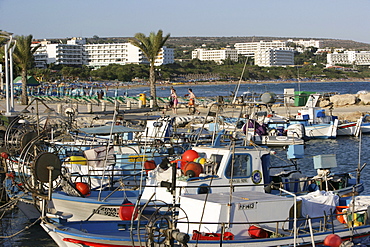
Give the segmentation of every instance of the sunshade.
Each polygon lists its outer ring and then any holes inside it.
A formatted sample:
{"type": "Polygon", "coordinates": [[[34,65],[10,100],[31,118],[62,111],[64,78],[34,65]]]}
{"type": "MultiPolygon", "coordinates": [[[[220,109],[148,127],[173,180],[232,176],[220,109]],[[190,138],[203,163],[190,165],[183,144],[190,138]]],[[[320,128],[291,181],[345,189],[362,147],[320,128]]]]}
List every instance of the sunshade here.
{"type": "MultiPolygon", "coordinates": [[[[38,86],[41,84],[32,76],[27,76],[27,86],[38,86]]],[[[13,82],[16,84],[21,84],[22,82],[22,78],[23,77],[19,76],[15,78],[13,82]]]]}

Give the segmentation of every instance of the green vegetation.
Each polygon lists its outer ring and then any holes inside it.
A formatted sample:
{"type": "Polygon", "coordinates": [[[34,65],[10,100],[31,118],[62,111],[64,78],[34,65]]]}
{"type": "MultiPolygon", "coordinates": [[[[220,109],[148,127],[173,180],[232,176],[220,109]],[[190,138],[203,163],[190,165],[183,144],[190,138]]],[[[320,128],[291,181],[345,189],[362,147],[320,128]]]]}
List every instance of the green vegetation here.
{"type": "MultiPolygon", "coordinates": [[[[344,79],[355,78],[359,79],[370,78],[370,70],[368,66],[357,66],[353,69],[352,66],[347,66],[348,71],[332,68],[325,68],[324,64],[309,63],[310,60],[314,61],[318,58],[308,58],[304,65],[289,67],[260,67],[253,65],[247,65],[242,80],[293,80],[299,78],[303,80],[338,79],[344,79]]],[[[173,64],[164,65],[156,67],[156,76],[158,81],[188,81],[239,80],[243,69],[243,63],[239,63],[231,62],[220,65],[210,61],[202,61],[196,59],[186,62],[177,62],[173,64]]],[[[66,80],[88,80],[131,81],[134,79],[148,80],[149,70],[149,65],[137,65],[133,64],[123,65],[112,64],[96,70],[91,70],[85,66],[81,68],[60,66],[57,70],[54,66],[49,69],[32,69],[31,74],[46,81],[54,81],[62,78],[66,80]]]]}
{"type": "Polygon", "coordinates": [[[27,105],[28,103],[27,90],[27,82],[28,70],[32,67],[34,59],[33,55],[39,46],[31,47],[31,46],[33,38],[32,34],[27,36],[17,36],[16,39],[16,43],[13,55],[14,61],[16,66],[21,70],[22,82],[22,88],[21,101],[22,105],[27,105]]]}
{"type": "Polygon", "coordinates": [[[129,39],[129,42],[141,50],[148,60],[150,65],[149,72],[150,91],[152,96],[154,100],[154,105],[157,106],[156,89],[156,81],[155,64],[155,60],[159,54],[162,48],[170,36],[168,33],[164,38],[163,35],[163,31],[159,30],[156,35],[153,31],[147,38],[143,33],[136,33],[134,38],[129,39]]]}

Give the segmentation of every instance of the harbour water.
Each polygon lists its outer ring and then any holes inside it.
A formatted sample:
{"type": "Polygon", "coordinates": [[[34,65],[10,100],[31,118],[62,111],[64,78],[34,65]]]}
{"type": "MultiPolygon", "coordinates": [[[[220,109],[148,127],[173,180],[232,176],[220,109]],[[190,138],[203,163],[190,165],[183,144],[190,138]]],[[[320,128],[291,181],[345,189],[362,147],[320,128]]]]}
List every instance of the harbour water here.
{"type": "MultiPolygon", "coordinates": [[[[365,135],[360,138],[352,137],[341,137],[331,140],[311,140],[307,142],[305,150],[305,157],[299,161],[299,166],[303,174],[311,175],[315,175],[316,171],[313,167],[313,156],[323,154],[336,154],[337,162],[338,167],[332,169],[332,172],[353,171],[354,173],[358,166],[369,162],[370,158],[370,152],[367,151],[370,145],[370,135],[365,135]]],[[[259,93],[270,91],[279,94],[283,93],[284,88],[295,88],[295,90],[304,91],[329,92],[348,93],[352,94],[362,90],[370,91],[370,82],[322,82],[320,83],[285,83],[281,84],[277,83],[265,84],[242,84],[239,90],[239,94],[247,91],[259,93]]],[[[6,240],[0,238],[0,245],[8,247],[21,246],[43,246],[52,247],[56,245],[37,223],[29,229],[14,237],[6,240]]],[[[15,210],[7,215],[0,221],[1,236],[10,235],[22,229],[30,224],[19,210],[15,210]]],[[[203,97],[220,95],[225,96],[230,95],[230,91],[235,90],[235,85],[194,85],[192,87],[195,94],[203,97]]],[[[370,167],[365,167],[360,178],[364,181],[365,187],[364,195],[370,195],[370,178],[368,175],[370,172],[370,167]]],[[[277,157],[272,157],[272,162],[281,162],[281,160],[286,160],[286,150],[279,148],[274,148],[277,157]]],[[[142,93],[149,92],[149,88],[133,88],[128,90],[129,95],[133,96],[142,93]]],[[[177,89],[178,95],[182,96],[187,93],[187,85],[174,86],[177,89]]],[[[167,97],[169,93],[169,87],[165,87],[162,91],[159,86],[157,92],[159,97],[167,97]]],[[[119,95],[123,94],[125,89],[119,89],[119,95]]]]}
{"type": "MultiPolygon", "coordinates": [[[[263,83],[241,84],[238,93],[238,97],[245,92],[249,92],[259,94],[269,91],[278,94],[283,94],[285,88],[293,88],[297,91],[305,91],[325,93],[335,92],[341,94],[354,94],[362,90],[370,91],[370,82],[352,82],[342,81],[340,82],[304,82],[306,83],[298,82],[272,83],[263,83]]],[[[196,95],[200,97],[229,96],[235,89],[237,84],[201,85],[192,84],[191,86],[187,85],[176,85],[174,86],[179,96],[183,96],[188,93],[188,88],[191,87],[196,95]]],[[[138,87],[140,88],[120,89],[118,91],[118,95],[123,95],[126,91],[129,96],[136,96],[141,93],[149,94],[150,92],[149,87],[138,87]]],[[[168,97],[170,93],[169,86],[163,86],[157,85],[157,97],[168,97]]],[[[107,96],[114,96],[115,90],[110,90],[107,96]]]]}

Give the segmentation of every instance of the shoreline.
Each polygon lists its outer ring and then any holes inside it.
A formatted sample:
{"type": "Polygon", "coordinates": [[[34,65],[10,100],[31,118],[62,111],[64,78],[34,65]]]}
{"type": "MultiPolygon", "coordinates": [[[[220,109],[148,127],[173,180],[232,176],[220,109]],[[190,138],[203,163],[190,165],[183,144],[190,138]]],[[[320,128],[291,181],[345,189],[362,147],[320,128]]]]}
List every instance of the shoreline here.
{"type": "MultiPolygon", "coordinates": [[[[272,80],[250,81],[240,81],[240,84],[273,84],[280,83],[284,84],[295,83],[321,83],[334,82],[332,83],[341,82],[370,82],[370,78],[360,79],[356,79],[353,78],[349,79],[344,79],[322,80],[300,80],[302,81],[295,80],[286,80],[282,81],[272,80]]],[[[156,87],[182,86],[187,85],[187,86],[206,85],[235,85],[239,83],[239,81],[217,81],[195,82],[164,82],[156,81],[156,87]]],[[[146,84],[131,84],[112,86],[105,86],[111,89],[121,89],[126,87],[131,88],[150,87],[149,82],[144,83],[146,84]]],[[[109,83],[108,81],[104,83],[109,83]]]]}

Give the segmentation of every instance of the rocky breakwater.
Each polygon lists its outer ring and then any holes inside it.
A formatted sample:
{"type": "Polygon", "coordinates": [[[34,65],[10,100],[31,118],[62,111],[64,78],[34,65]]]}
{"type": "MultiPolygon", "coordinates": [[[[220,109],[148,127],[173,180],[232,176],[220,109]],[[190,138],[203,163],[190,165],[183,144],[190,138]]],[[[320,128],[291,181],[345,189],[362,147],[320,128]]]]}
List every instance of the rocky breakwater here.
{"type": "Polygon", "coordinates": [[[370,112],[370,93],[362,93],[358,94],[340,94],[334,95],[329,98],[324,99],[320,100],[319,105],[321,107],[332,111],[333,115],[338,116],[339,120],[355,121],[366,114],[370,112]]]}

